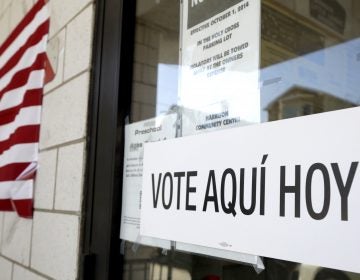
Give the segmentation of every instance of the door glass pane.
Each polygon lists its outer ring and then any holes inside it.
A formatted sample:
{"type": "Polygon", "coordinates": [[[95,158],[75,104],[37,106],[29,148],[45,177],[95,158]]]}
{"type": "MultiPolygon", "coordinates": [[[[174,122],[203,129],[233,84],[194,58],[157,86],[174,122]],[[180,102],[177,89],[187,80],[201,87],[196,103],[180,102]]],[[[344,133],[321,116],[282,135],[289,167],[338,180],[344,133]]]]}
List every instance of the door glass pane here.
{"type": "MultiPolygon", "coordinates": [[[[254,108],[260,112],[260,121],[265,122],[304,116],[360,106],[360,0],[261,0],[261,23],[260,74],[260,108],[254,108]]],[[[225,97],[220,102],[204,107],[200,105],[185,107],[179,97],[180,51],[180,0],[137,0],[135,47],[131,112],[129,119],[130,123],[148,120],[154,118],[173,114],[182,115],[182,133],[175,132],[174,137],[211,131],[217,128],[205,129],[212,119],[235,119],[230,127],[252,124],[235,121],[238,115],[230,116],[228,109],[234,104],[225,89],[221,94],[225,97]],[[185,130],[190,132],[184,133],[186,126],[191,127],[200,118],[204,118],[203,129],[185,130]]],[[[353,279],[360,279],[358,274],[268,258],[264,258],[265,270],[260,273],[255,272],[253,267],[241,263],[213,257],[170,250],[166,251],[160,248],[140,245],[126,241],[125,252],[124,279],[247,279],[298,279],[307,280],[336,279],[340,280],[353,279]]],[[[227,85],[231,88],[238,85],[227,85]]]]}

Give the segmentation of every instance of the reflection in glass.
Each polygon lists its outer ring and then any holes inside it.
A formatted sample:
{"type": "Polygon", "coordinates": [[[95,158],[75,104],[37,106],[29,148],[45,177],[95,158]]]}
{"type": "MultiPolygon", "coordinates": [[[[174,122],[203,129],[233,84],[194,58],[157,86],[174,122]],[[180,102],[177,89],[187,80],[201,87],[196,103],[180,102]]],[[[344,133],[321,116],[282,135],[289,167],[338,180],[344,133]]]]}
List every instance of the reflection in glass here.
{"type": "Polygon", "coordinates": [[[273,120],[306,115],[312,113],[318,113],[354,107],[359,105],[360,101],[360,96],[358,90],[360,87],[360,81],[357,76],[360,71],[360,64],[357,60],[356,54],[360,51],[360,39],[354,39],[328,48],[310,53],[303,56],[292,59],[269,66],[261,70],[261,81],[262,79],[261,101],[263,110],[262,121],[273,120]],[[300,109],[307,104],[309,111],[304,112],[300,109]]]}

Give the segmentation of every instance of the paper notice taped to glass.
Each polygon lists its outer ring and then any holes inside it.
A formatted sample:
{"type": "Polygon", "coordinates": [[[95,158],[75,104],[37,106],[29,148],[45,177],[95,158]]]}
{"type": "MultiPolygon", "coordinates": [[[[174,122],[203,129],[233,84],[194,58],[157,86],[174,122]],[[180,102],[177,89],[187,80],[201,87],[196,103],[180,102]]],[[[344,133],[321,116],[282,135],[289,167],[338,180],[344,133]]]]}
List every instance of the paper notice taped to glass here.
{"type": "Polygon", "coordinates": [[[148,142],[162,141],[168,139],[174,138],[176,133],[176,126],[177,114],[171,114],[147,120],[130,124],[125,126],[125,140],[124,163],[123,179],[122,202],[121,228],[120,233],[120,238],[128,241],[150,246],[154,246],[169,249],[170,247],[170,241],[140,236],[139,232],[140,228],[140,213],[141,205],[142,183],[143,162],[144,144],[148,142]]]}
{"type": "Polygon", "coordinates": [[[179,102],[181,106],[187,113],[186,117],[190,116],[189,112],[193,111],[194,118],[191,125],[183,125],[183,135],[190,135],[199,132],[204,132],[236,126],[260,122],[260,89],[259,85],[260,47],[260,0],[245,1],[241,0],[226,0],[220,1],[208,0],[206,1],[183,1],[181,12],[181,35],[179,87],[179,102]]]}

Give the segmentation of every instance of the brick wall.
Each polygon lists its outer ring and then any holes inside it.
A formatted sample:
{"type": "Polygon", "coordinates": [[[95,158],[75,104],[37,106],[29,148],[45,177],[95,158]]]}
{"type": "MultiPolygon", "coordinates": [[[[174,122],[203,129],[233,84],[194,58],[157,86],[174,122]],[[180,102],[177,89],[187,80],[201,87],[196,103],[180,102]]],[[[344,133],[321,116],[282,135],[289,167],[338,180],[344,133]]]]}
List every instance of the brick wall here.
{"type": "MultiPolygon", "coordinates": [[[[15,213],[0,213],[0,279],[5,280],[76,279],[78,275],[79,245],[85,158],[85,145],[87,112],[89,89],[89,77],[93,27],[94,5],[91,0],[50,0],[51,12],[51,25],[48,52],[57,73],[55,79],[45,87],[45,91],[43,103],[39,167],[35,189],[35,214],[33,220],[19,219],[15,213]]],[[[0,0],[0,45],[7,36],[37,0],[0,0]]]]}

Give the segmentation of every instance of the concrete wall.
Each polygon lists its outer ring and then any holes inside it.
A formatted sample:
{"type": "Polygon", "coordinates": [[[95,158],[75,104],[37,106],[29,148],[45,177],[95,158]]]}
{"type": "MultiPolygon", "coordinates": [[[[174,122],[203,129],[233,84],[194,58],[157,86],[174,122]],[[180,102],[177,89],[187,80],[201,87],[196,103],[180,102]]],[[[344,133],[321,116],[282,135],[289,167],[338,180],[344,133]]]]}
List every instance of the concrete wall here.
{"type": "MultiPolygon", "coordinates": [[[[48,52],[57,73],[55,79],[45,87],[43,106],[41,130],[39,168],[36,180],[35,193],[35,212],[33,220],[19,219],[15,213],[0,213],[0,279],[4,280],[77,279],[78,275],[79,247],[85,159],[87,108],[89,92],[89,76],[94,14],[94,3],[90,0],[50,0],[51,12],[51,26],[48,52]]],[[[37,0],[0,0],[0,45],[35,2],[37,0]]]]}

